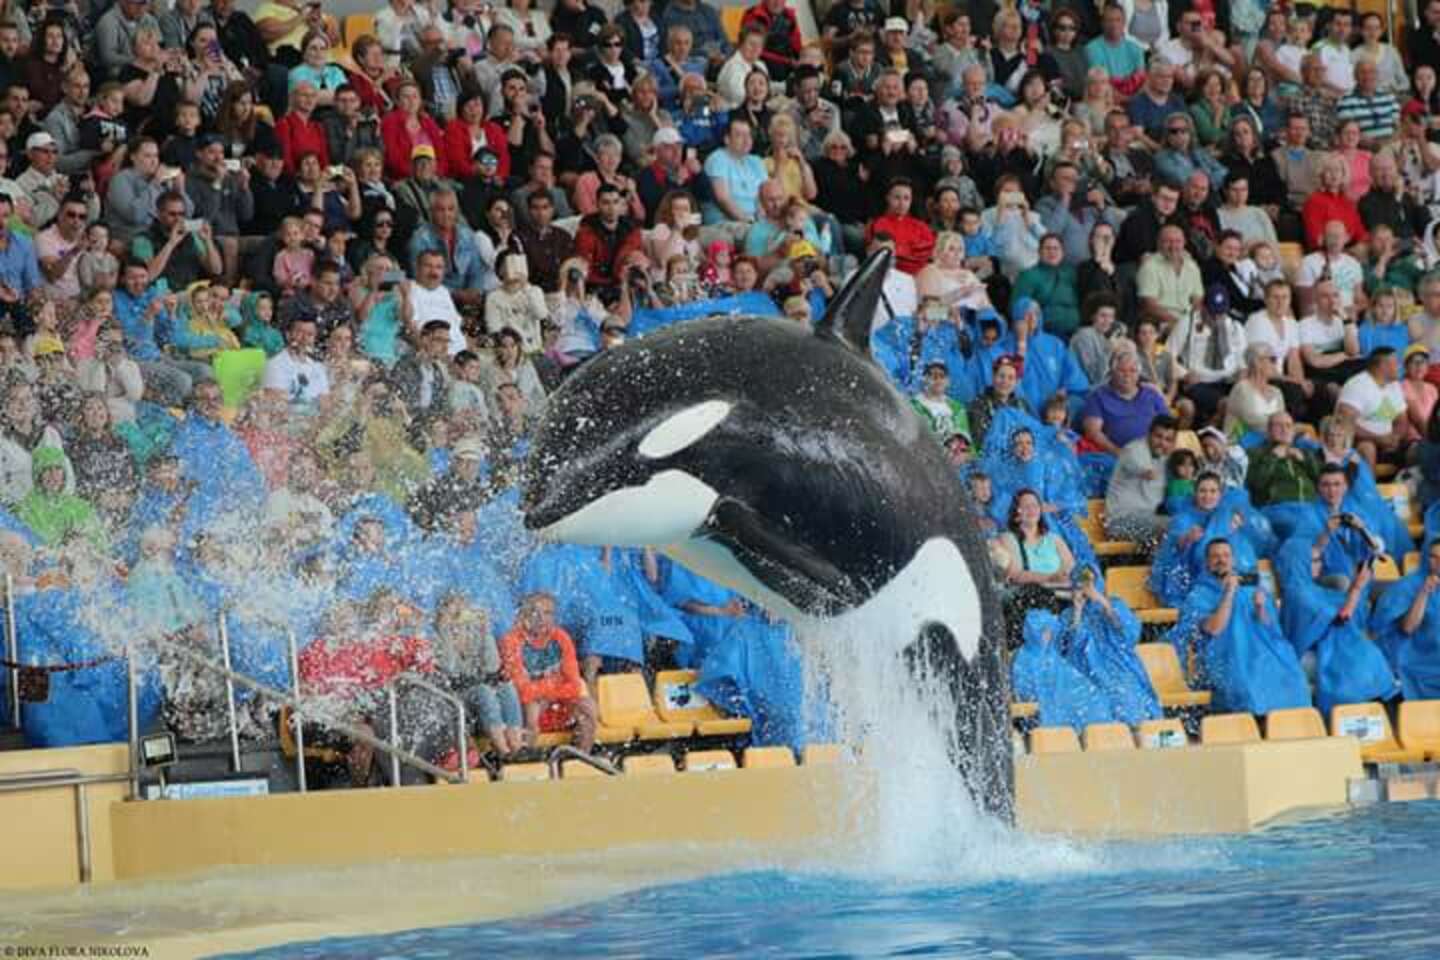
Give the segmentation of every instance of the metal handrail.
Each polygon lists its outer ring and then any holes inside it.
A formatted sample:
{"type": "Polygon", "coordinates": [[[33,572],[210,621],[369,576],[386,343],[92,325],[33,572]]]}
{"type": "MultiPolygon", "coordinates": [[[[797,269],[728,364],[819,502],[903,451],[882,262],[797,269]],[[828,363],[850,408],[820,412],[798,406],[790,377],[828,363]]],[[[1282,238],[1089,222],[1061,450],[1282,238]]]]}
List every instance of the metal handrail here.
{"type": "Polygon", "coordinates": [[[607,760],[584,752],[569,744],[555,747],[549,755],[547,762],[550,779],[559,779],[561,760],[566,759],[577,760],[610,776],[620,775],[621,771],[607,760]]]}
{"type": "Polygon", "coordinates": [[[75,790],[76,844],[80,883],[90,883],[93,877],[90,822],[86,786],[93,784],[125,782],[131,779],[131,774],[84,774],[75,768],[63,768],[0,774],[0,794],[26,792],[49,789],[70,788],[75,790]]]}
{"type": "MultiPolygon", "coordinates": [[[[18,638],[14,602],[14,589],[13,576],[7,572],[4,578],[4,596],[5,610],[4,633],[6,657],[10,663],[16,664],[20,663],[18,638]]],[[[22,727],[22,714],[19,693],[19,668],[6,666],[7,686],[11,724],[16,730],[22,727]]]]}
{"type": "MultiPolygon", "coordinates": [[[[460,697],[416,673],[407,671],[394,677],[391,682],[392,698],[394,689],[403,683],[416,687],[442,699],[455,708],[456,714],[456,747],[460,782],[465,783],[469,778],[468,749],[468,727],[464,702],[460,697]]],[[[392,740],[396,735],[396,727],[391,726],[392,740]]]]}
{"type": "MultiPolygon", "coordinates": [[[[311,720],[345,735],[351,739],[365,744],[407,765],[453,783],[463,782],[458,775],[377,736],[372,732],[359,726],[327,717],[317,717],[305,707],[305,698],[292,695],[232,669],[227,669],[204,656],[166,637],[151,636],[146,641],[170,651],[199,669],[221,677],[291,709],[296,714],[307,713],[311,720]]],[[[138,783],[138,733],[136,713],[136,683],[133,667],[130,676],[132,761],[132,779],[138,783]]]]}

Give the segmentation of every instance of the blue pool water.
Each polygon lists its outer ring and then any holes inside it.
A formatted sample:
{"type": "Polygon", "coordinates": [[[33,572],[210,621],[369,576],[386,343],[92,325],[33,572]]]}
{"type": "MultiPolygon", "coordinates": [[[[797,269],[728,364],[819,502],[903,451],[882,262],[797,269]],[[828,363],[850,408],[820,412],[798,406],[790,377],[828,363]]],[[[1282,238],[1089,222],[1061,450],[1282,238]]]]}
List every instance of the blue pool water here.
{"type": "Polygon", "coordinates": [[[651,889],[524,919],[283,946],[247,955],[274,960],[309,958],[612,957],[870,957],[895,956],[1059,958],[1440,958],[1440,803],[1413,803],[1357,809],[1236,838],[1100,845],[1081,852],[1086,865],[1077,871],[1071,856],[1053,874],[967,883],[964,877],[920,884],[830,872],[753,871],[651,889]]]}

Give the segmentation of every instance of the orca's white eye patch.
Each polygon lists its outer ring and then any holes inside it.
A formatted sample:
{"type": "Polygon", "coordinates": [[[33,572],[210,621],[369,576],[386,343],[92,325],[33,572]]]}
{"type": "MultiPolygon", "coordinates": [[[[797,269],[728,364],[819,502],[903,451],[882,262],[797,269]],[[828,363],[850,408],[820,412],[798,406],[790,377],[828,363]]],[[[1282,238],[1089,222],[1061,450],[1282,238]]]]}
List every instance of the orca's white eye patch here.
{"type": "Polygon", "coordinates": [[[649,431],[639,444],[638,451],[641,456],[653,460],[662,459],[684,450],[707,435],[727,417],[733,405],[724,400],[709,400],[688,407],[668,417],[649,431]]]}

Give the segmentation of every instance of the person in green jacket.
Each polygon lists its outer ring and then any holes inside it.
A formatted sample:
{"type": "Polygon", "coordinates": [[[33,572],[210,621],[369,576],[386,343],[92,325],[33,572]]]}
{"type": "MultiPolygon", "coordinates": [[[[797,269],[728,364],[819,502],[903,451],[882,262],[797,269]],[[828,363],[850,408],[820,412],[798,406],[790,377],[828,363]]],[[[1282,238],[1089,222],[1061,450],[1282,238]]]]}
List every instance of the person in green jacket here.
{"type": "Polygon", "coordinates": [[[1254,505],[1258,508],[1278,503],[1314,501],[1318,495],[1318,480],[1322,457],[1294,445],[1295,427],[1293,418],[1283,410],[1272,415],[1268,421],[1266,443],[1257,451],[1251,453],[1245,483],[1254,505]]]}
{"type": "Polygon", "coordinates": [[[1012,302],[1022,297],[1030,297],[1039,303],[1045,316],[1045,331],[1067,341],[1080,324],[1078,291],[1075,268],[1064,263],[1064,248],[1062,239],[1058,234],[1048,233],[1039,240],[1039,263],[1018,274],[1012,294],[1012,302]]]}
{"type": "Polygon", "coordinates": [[[968,442],[971,437],[968,414],[964,404],[947,396],[950,383],[949,371],[945,363],[937,360],[927,363],[923,370],[923,382],[921,392],[910,400],[912,405],[928,427],[941,443],[946,443],[956,435],[964,436],[968,442]]]}
{"type": "Polygon", "coordinates": [[[108,549],[108,537],[92,505],[83,498],[65,492],[66,475],[64,454],[57,447],[43,446],[35,450],[32,457],[34,485],[31,491],[19,504],[16,515],[47,546],[60,545],[74,538],[80,538],[101,551],[108,549]]]}
{"type": "Polygon", "coordinates": [[[285,347],[284,336],[272,325],[274,317],[274,301],[269,293],[259,291],[246,294],[241,305],[240,339],[244,347],[262,349],[267,358],[279,353],[285,347]]]}

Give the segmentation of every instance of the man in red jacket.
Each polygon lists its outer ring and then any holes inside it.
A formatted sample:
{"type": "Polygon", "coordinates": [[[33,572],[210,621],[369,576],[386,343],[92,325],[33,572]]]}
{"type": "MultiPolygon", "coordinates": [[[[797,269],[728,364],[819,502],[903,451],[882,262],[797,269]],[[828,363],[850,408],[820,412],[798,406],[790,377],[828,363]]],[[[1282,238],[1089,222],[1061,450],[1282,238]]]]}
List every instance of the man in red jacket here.
{"type": "Polygon", "coordinates": [[[1306,249],[1315,250],[1323,246],[1325,226],[1332,221],[1343,223],[1352,244],[1362,244],[1368,240],[1368,232],[1360,217],[1357,205],[1344,194],[1348,178],[1348,170],[1344,159],[1333,155],[1324,161],[1319,174],[1320,188],[1305,201],[1302,210],[1306,249]]]}
{"type": "Polygon", "coordinates": [[[555,598],[548,593],[536,592],[525,597],[514,627],[501,639],[500,650],[502,663],[521,700],[527,730],[532,738],[542,732],[574,727],[575,745],[587,753],[593,746],[597,721],[597,711],[581,680],[574,644],[569,634],[555,623],[555,598]]]}
{"type": "Polygon", "coordinates": [[[886,194],[886,212],[870,222],[866,235],[867,244],[875,239],[877,234],[887,234],[895,240],[896,267],[913,276],[930,263],[936,238],[928,224],[910,214],[914,191],[913,186],[907,178],[896,178],[891,182],[886,194]]]}
{"type": "Polygon", "coordinates": [[[622,215],[628,204],[628,198],[614,184],[602,183],[597,192],[597,213],[585,216],[581,221],[575,236],[575,254],[585,259],[589,265],[589,273],[586,279],[587,286],[599,295],[604,302],[611,303],[617,298],[624,271],[641,251],[642,236],[639,226],[622,215]]]}

